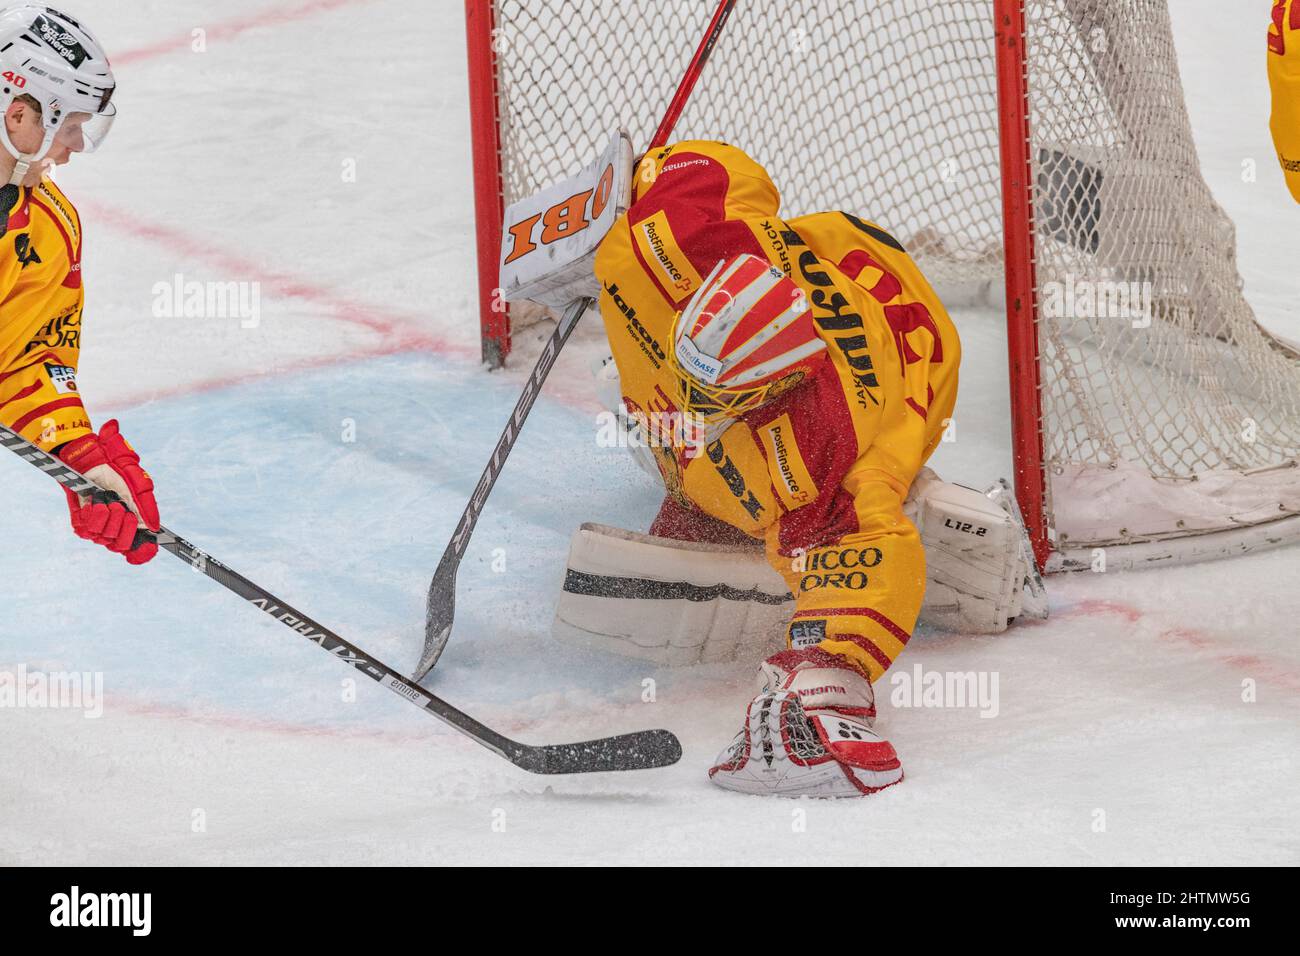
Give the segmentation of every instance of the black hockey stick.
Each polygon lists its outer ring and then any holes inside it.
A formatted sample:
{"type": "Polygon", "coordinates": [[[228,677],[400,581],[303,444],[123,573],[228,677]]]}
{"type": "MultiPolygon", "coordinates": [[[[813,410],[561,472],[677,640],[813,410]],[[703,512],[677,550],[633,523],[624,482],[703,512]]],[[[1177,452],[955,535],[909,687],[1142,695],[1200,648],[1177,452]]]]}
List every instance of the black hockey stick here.
{"type": "MultiPolygon", "coordinates": [[[[585,311],[596,303],[591,298],[580,298],[570,303],[543,350],[483,473],[440,560],[430,585],[427,598],[424,646],[413,676],[417,682],[422,680],[435,665],[449,640],[455,613],[456,575],[479,516],[512,448],[557,356],[585,311]]],[[[649,146],[653,150],[666,144],[737,0],[721,0],[649,146]]]]}
{"type": "MultiPolygon", "coordinates": [[[[164,527],[155,537],[159,546],[339,659],[528,772],[543,774],[559,774],[642,769],[671,765],[681,757],[680,742],[667,730],[651,730],[571,744],[531,746],[506,738],[424,689],[164,527]]],[[[34,445],[0,422],[0,445],[33,464],[71,491],[107,502],[121,500],[34,445]]]]}

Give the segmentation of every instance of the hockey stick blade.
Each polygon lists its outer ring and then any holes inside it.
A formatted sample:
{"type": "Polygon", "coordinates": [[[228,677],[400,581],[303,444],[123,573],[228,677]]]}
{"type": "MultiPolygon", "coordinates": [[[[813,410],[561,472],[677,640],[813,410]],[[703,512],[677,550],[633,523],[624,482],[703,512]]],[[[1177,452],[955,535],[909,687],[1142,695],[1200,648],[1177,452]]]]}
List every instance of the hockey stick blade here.
{"type": "Polygon", "coordinates": [[[667,730],[648,730],[635,733],[572,744],[525,747],[510,761],[516,765],[536,774],[566,774],[605,771],[622,771],[663,767],[675,764],[683,754],[677,737],[667,730]]]}
{"type": "Polygon", "coordinates": [[[459,558],[449,545],[431,582],[427,596],[424,644],[413,678],[418,682],[422,680],[437,662],[450,637],[455,611],[456,576],[459,564],[459,558]]]}
{"type": "MultiPolygon", "coordinates": [[[[340,660],[524,770],[540,774],[565,774],[654,768],[674,763],[681,757],[680,743],[669,731],[653,730],[570,744],[532,746],[507,738],[422,688],[356,646],[167,529],[162,527],[154,537],[160,547],[340,660]]],[[[98,497],[105,502],[121,500],[0,423],[0,444],[76,493],[98,497]]]]}
{"type": "Polygon", "coordinates": [[[417,682],[422,681],[439,659],[449,639],[454,619],[456,575],[479,517],[529,414],[556,359],[580,319],[595,303],[591,298],[579,298],[568,307],[538,358],[528,382],[460,518],[456,530],[444,551],[429,587],[427,600],[424,645],[412,678],[417,682]]]}

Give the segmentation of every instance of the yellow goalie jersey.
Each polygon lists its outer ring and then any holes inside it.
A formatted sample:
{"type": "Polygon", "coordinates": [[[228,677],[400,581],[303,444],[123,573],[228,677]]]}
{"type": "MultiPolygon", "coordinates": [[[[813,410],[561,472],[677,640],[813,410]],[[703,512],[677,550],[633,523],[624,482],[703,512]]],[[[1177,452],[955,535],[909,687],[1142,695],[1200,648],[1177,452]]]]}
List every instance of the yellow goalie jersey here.
{"type": "Polygon", "coordinates": [[[791,647],[815,646],[851,658],[877,679],[902,650],[915,624],[925,588],[924,556],[918,533],[900,510],[915,475],[940,439],[955,402],[960,348],[955,329],[937,297],[901,245],[881,228],[845,213],[822,213],[785,221],[778,216],[779,194],[764,170],[738,149],[719,143],[690,140],[651,152],[637,168],[632,206],[601,243],[594,269],[602,290],[600,308],[621,380],[625,408],[650,434],[672,506],[698,510],[765,543],[768,559],[784,576],[797,602],[787,635],[791,647]],[[814,376],[741,416],[717,437],[664,426],[687,417],[672,366],[672,322],[717,262],[745,252],[764,257],[803,289],[830,358],[814,376]]]}
{"type": "Polygon", "coordinates": [[[81,225],[76,210],[54,183],[45,179],[36,188],[8,186],[0,190],[0,420],[45,450],[52,450],[92,431],[76,385],[83,297],[81,277],[81,225]]]}
{"type": "Polygon", "coordinates": [[[1300,203],[1300,0],[1276,0],[1272,12],[1272,21],[1268,34],[1268,74],[1272,97],[1271,130],[1280,163],[1293,198],[1300,203]]]}

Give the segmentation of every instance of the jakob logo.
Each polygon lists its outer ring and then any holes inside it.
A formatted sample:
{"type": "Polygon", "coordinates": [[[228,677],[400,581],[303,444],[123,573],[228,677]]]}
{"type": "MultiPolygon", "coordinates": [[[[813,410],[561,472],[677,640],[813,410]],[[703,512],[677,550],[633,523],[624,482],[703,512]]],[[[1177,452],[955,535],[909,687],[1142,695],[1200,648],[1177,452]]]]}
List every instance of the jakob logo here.
{"type": "Polygon", "coordinates": [[[636,309],[624,299],[617,284],[606,283],[605,290],[621,313],[628,319],[627,329],[652,365],[657,370],[667,358],[662,348],[637,317],[636,309]]]}

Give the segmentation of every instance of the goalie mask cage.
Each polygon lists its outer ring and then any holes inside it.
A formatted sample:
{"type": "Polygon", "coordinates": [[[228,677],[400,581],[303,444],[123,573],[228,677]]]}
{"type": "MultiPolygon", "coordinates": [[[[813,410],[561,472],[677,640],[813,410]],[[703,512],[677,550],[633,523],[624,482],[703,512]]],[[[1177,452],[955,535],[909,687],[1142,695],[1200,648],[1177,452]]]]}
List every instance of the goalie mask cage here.
{"type": "MultiPolygon", "coordinates": [[[[1239,553],[1300,538],[1300,364],[1295,349],[1262,329],[1241,292],[1233,224],[1214,200],[1199,170],[1165,0],[852,0],[739,0],[673,137],[721,139],[741,147],[768,169],[781,192],[784,217],[839,208],[877,222],[900,239],[950,306],[981,299],[1006,302],[1015,486],[1040,564],[1048,569],[1130,566],[1239,553]]],[[[495,297],[503,205],[569,174],[598,150],[607,129],[622,122],[644,144],[715,8],[705,0],[609,3],[596,0],[466,0],[481,314],[485,360],[499,365],[510,348],[511,318],[495,297]]]]}

